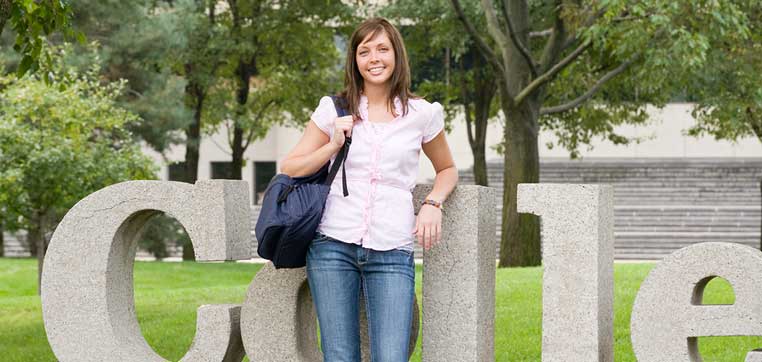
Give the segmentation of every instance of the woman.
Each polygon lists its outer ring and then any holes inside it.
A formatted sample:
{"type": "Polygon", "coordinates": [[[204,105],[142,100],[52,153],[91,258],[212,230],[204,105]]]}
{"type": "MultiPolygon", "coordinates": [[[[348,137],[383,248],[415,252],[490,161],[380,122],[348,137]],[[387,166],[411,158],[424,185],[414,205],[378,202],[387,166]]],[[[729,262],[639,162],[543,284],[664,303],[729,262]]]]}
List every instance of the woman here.
{"type": "Polygon", "coordinates": [[[331,97],[322,97],[300,141],[281,163],[281,171],[292,177],[311,175],[329,160],[333,160],[348,136],[353,138],[345,166],[349,196],[343,197],[341,172],[333,182],[320,225],[307,255],[307,275],[317,313],[325,362],[360,361],[359,305],[361,291],[365,297],[372,362],[399,362],[408,360],[408,345],[412,322],[415,273],[412,244],[416,239],[426,251],[441,240],[442,204],[457,183],[457,173],[443,130],[445,117],[440,103],[430,103],[410,92],[410,71],[405,48],[399,31],[384,18],[373,18],[365,21],[355,30],[348,45],[345,72],[345,90],[340,94],[347,102],[350,116],[338,117],[331,97]],[[437,174],[433,188],[416,217],[411,198],[417,176],[419,155],[421,148],[432,162],[437,174]]]}

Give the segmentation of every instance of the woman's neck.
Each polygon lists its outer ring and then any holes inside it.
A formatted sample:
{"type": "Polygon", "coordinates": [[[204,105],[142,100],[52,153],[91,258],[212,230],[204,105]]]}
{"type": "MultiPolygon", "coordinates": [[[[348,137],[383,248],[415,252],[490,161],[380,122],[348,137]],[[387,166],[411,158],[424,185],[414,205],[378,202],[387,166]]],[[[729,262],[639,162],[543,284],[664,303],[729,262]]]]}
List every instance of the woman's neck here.
{"type": "Polygon", "coordinates": [[[389,91],[388,87],[382,86],[365,84],[363,90],[363,94],[367,97],[369,105],[382,105],[388,103],[388,97],[389,91]]]}

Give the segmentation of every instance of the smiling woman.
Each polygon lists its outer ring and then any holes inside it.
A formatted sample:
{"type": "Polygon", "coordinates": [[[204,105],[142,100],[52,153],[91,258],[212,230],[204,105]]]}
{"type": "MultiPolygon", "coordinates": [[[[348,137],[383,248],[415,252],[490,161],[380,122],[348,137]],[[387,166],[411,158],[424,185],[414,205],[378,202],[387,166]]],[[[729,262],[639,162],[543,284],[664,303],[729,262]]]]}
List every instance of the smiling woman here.
{"type": "Polygon", "coordinates": [[[368,318],[371,355],[378,361],[408,361],[408,342],[410,337],[415,279],[412,244],[417,240],[426,252],[441,240],[442,204],[457,184],[457,172],[444,133],[444,114],[442,106],[436,102],[431,103],[410,92],[410,70],[406,51],[400,32],[384,18],[371,18],[359,25],[350,38],[345,65],[345,89],[337,97],[350,116],[339,117],[331,97],[322,97],[301,140],[281,163],[282,172],[292,177],[310,175],[329,161],[334,161],[336,152],[348,142],[351,147],[343,166],[346,174],[334,179],[315,238],[307,254],[307,275],[318,317],[324,361],[360,360],[359,306],[362,293],[368,318]],[[421,149],[429,157],[437,173],[433,188],[416,217],[412,197],[421,149]],[[343,193],[342,182],[346,182],[349,193],[343,193]]]}

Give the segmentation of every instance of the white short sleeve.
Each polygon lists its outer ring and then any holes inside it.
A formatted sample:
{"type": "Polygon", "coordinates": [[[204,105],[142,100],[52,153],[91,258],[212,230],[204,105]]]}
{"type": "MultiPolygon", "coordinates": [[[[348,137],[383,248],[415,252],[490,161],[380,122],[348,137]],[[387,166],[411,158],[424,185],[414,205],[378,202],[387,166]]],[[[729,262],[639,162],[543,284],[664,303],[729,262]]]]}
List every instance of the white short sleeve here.
{"type": "Polygon", "coordinates": [[[439,102],[435,102],[431,104],[431,116],[425,129],[422,143],[427,143],[434,139],[444,128],[444,111],[442,106],[439,102]]]}
{"type": "Polygon", "coordinates": [[[311,119],[320,129],[330,137],[333,133],[334,123],[335,119],[338,117],[332,98],[328,96],[325,96],[321,98],[318,106],[312,114],[311,119]]]}

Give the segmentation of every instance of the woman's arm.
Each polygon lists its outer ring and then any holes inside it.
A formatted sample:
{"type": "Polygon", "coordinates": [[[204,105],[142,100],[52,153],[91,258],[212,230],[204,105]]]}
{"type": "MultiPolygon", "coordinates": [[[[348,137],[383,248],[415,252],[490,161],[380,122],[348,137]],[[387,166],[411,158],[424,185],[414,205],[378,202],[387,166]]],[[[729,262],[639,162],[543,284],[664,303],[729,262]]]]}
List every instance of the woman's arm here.
{"type": "Polygon", "coordinates": [[[457,183],[458,179],[458,172],[455,166],[454,161],[445,136],[445,132],[443,130],[433,139],[429,142],[422,145],[422,149],[426,155],[431,161],[436,173],[433,189],[427,197],[440,202],[444,202],[452,191],[457,183]]]}
{"type": "Polygon", "coordinates": [[[281,172],[291,177],[298,177],[310,175],[316,172],[336,153],[340,150],[344,143],[344,133],[351,137],[352,120],[352,116],[336,117],[335,124],[334,136],[332,140],[321,130],[317,126],[313,121],[309,122],[302,137],[298,143],[280,163],[281,172]]]}
{"type": "MultiPolygon", "coordinates": [[[[426,155],[431,161],[436,173],[434,185],[432,190],[427,197],[435,201],[444,202],[450,194],[458,182],[458,172],[455,166],[454,161],[445,136],[445,132],[443,130],[433,139],[429,142],[422,145],[422,149],[426,155]]],[[[425,250],[430,249],[433,245],[441,240],[441,210],[431,205],[422,205],[418,215],[415,232],[419,242],[425,250]]]]}

